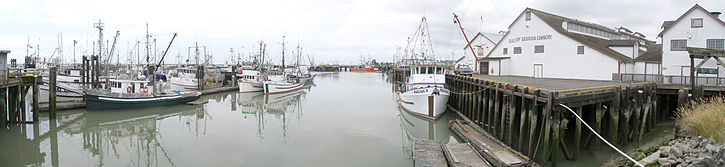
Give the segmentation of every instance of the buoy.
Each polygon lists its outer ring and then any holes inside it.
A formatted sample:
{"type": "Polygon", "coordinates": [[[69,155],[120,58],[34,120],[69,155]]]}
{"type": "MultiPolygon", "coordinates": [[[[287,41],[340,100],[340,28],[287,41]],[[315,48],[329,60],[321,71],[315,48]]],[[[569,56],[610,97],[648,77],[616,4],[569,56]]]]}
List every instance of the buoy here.
{"type": "Polygon", "coordinates": [[[130,86],[128,86],[126,90],[127,90],[127,93],[132,93],[132,87],[130,86]]]}
{"type": "Polygon", "coordinates": [[[144,86],[142,90],[143,93],[148,93],[148,87],[146,86],[144,86]]]}

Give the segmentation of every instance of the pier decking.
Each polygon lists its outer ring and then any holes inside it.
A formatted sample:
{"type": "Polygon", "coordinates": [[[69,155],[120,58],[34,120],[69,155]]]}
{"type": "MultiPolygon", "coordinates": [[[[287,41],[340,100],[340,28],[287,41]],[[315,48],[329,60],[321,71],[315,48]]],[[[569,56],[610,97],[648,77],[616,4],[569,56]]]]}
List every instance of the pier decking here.
{"type": "Polygon", "coordinates": [[[445,157],[440,143],[432,140],[416,139],[415,143],[412,157],[414,161],[414,167],[447,167],[446,159],[445,157]]]}

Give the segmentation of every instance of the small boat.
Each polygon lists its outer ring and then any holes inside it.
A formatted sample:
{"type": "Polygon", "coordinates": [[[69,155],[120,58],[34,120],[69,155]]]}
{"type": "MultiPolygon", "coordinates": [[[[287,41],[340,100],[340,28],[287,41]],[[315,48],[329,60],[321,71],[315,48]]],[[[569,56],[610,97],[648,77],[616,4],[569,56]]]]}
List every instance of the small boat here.
{"type": "Polygon", "coordinates": [[[103,110],[126,109],[161,106],[180,104],[196,100],[201,96],[201,92],[179,92],[157,95],[153,95],[133,93],[129,94],[123,93],[116,93],[107,91],[93,90],[86,90],[86,108],[90,110],[103,110]]]}
{"type": "Polygon", "coordinates": [[[263,91],[263,83],[260,76],[260,72],[254,69],[245,69],[241,70],[241,75],[237,75],[241,78],[238,80],[239,84],[239,92],[256,92],[263,91]]]}
{"type": "Polygon", "coordinates": [[[413,65],[411,69],[411,75],[406,83],[404,91],[399,93],[399,102],[401,107],[405,111],[421,117],[435,120],[446,111],[446,106],[450,93],[445,87],[445,65],[427,64],[420,64],[418,65],[413,65]]]}
{"type": "Polygon", "coordinates": [[[264,93],[266,95],[272,94],[285,93],[294,91],[299,90],[304,86],[304,82],[303,82],[295,75],[286,75],[286,80],[281,81],[277,80],[273,80],[265,81],[263,85],[264,93]]]}

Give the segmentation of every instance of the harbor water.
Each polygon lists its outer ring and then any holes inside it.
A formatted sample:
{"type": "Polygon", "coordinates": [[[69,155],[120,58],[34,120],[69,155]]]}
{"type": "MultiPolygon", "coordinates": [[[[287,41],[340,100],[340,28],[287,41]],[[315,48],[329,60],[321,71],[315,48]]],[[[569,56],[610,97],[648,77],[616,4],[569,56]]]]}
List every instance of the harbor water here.
{"type": "Polygon", "coordinates": [[[201,105],[181,105],[129,110],[97,111],[76,110],[59,112],[58,120],[48,120],[47,116],[42,116],[39,124],[14,124],[8,129],[0,129],[0,166],[221,166],[412,166],[412,140],[418,138],[431,139],[446,143],[457,142],[448,128],[448,121],[457,117],[454,113],[449,112],[436,121],[429,121],[408,114],[397,108],[394,84],[382,73],[344,73],[320,75],[315,78],[314,83],[300,91],[282,94],[270,95],[231,92],[206,95],[200,99],[209,99],[208,103],[201,105]]]}

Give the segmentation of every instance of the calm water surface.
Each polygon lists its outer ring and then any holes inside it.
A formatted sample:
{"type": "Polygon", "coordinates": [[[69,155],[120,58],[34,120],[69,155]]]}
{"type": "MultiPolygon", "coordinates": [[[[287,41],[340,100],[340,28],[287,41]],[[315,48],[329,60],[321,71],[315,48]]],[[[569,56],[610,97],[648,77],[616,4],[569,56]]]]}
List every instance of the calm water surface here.
{"type": "Polygon", "coordinates": [[[410,158],[411,140],[418,138],[431,139],[443,142],[456,142],[448,128],[447,121],[456,117],[450,112],[437,121],[426,121],[399,111],[395,102],[394,88],[385,75],[378,73],[344,73],[317,76],[313,84],[301,91],[277,95],[264,95],[260,93],[239,93],[233,92],[202,96],[210,102],[199,106],[182,105],[132,110],[100,111],[77,110],[60,112],[58,120],[50,121],[44,116],[39,124],[14,125],[7,129],[0,129],[0,166],[224,166],[413,166],[410,158]]]}

